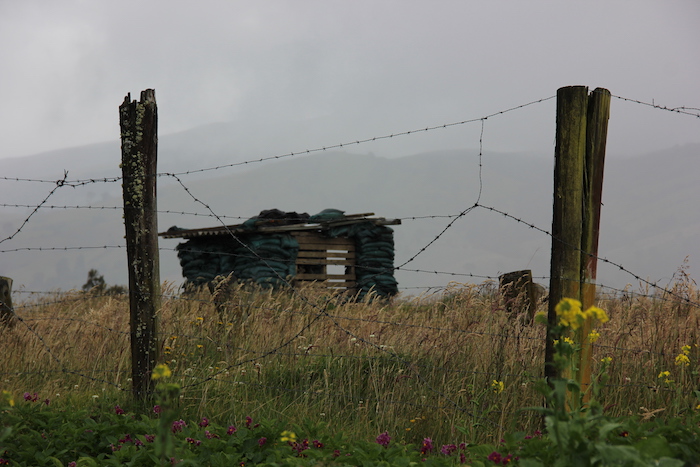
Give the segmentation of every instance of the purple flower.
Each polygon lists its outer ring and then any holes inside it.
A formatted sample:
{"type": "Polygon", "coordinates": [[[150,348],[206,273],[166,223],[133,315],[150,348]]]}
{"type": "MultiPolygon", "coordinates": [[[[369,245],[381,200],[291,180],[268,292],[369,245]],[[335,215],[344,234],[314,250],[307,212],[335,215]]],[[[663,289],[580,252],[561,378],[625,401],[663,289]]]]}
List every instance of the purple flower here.
{"type": "Polygon", "coordinates": [[[155,440],[155,435],[151,435],[147,434],[145,436],[146,441],[150,443],[153,443],[155,440]]]}
{"type": "Polygon", "coordinates": [[[300,442],[295,442],[291,445],[293,450],[297,451],[297,452],[301,457],[301,453],[305,450],[309,449],[309,444],[308,439],[305,439],[300,442]]]}
{"type": "Polygon", "coordinates": [[[209,420],[205,417],[204,416],[199,424],[200,427],[205,427],[209,426],[209,420]]]}
{"type": "Polygon", "coordinates": [[[390,442],[391,438],[388,434],[387,430],[376,437],[376,442],[386,448],[387,448],[390,442]]]}
{"type": "Polygon", "coordinates": [[[38,400],[38,396],[36,392],[34,393],[33,394],[33,395],[28,392],[25,392],[23,396],[25,401],[28,401],[35,402],[38,400]]]}
{"type": "Polygon", "coordinates": [[[500,464],[502,459],[502,455],[499,453],[495,451],[494,451],[486,458],[496,464],[500,464]]]}
{"type": "Polygon", "coordinates": [[[121,415],[125,414],[125,411],[119,406],[121,405],[116,405],[114,408],[114,410],[117,415],[121,415]]]}
{"type": "Polygon", "coordinates": [[[314,447],[319,449],[323,448],[323,443],[322,443],[318,440],[313,440],[312,443],[314,447]]]}
{"type": "Polygon", "coordinates": [[[186,427],[186,422],[185,424],[184,420],[180,419],[181,420],[175,421],[173,422],[172,427],[172,432],[175,433],[182,431],[183,428],[186,427]]]}
{"type": "Polygon", "coordinates": [[[160,414],[161,412],[161,407],[159,405],[155,405],[153,408],[153,412],[156,414],[160,414]]]}
{"type": "Polygon", "coordinates": [[[74,461],[73,461],[69,463],[68,462],[68,467],[76,467],[77,465],[78,464],[74,461]]]}
{"type": "Polygon", "coordinates": [[[48,406],[50,403],[50,399],[46,398],[43,402],[44,402],[44,404],[48,406]]]}
{"type": "Polygon", "coordinates": [[[261,437],[258,441],[259,446],[264,446],[267,440],[267,438],[265,437],[261,437]]]}
{"type": "Polygon", "coordinates": [[[457,450],[457,446],[453,444],[449,444],[447,445],[443,445],[441,449],[441,453],[448,456],[455,452],[457,450]]]}
{"type": "Polygon", "coordinates": [[[201,445],[201,441],[200,440],[196,440],[192,438],[188,437],[187,436],[186,440],[188,443],[193,444],[196,446],[200,446],[201,445]]]}
{"type": "Polygon", "coordinates": [[[465,464],[466,462],[466,457],[464,453],[462,452],[460,452],[460,463],[465,464]]]}
{"type": "Polygon", "coordinates": [[[248,429],[253,421],[253,420],[250,416],[246,416],[246,420],[245,424],[248,429]]]}
{"type": "Polygon", "coordinates": [[[237,430],[238,429],[234,426],[232,425],[228,427],[227,434],[229,435],[233,435],[237,430]]]}
{"type": "Polygon", "coordinates": [[[421,449],[421,454],[425,454],[433,451],[434,447],[431,438],[424,438],[421,449]]]}

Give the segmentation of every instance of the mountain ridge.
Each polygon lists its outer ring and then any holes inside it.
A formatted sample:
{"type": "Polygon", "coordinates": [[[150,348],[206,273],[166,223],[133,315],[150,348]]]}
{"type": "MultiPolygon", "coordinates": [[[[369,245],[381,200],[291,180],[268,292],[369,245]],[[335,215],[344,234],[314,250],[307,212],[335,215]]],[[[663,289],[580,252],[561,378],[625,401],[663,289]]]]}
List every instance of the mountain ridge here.
{"type": "MultiPolygon", "coordinates": [[[[445,286],[449,281],[476,282],[511,270],[531,269],[536,277],[548,276],[551,237],[528,227],[530,223],[547,232],[551,227],[553,159],[525,153],[500,153],[472,150],[444,150],[395,158],[333,150],[180,177],[191,194],[166,175],[159,179],[159,228],[162,232],[172,225],[188,228],[221,225],[212,212],[229,224],[237,224],[265,209],[277,208],[282,210],[314,213],[333,206],[349,213],[374,212],[382,217],[403,218],[403,225],[395,226],[396,265],[406,264],[395,274],[405,292],[420,292],[419,287],[445,286]],[[510,219],[484,208],[489,206],[510,214],[510,219]],[[194,218],[181,212],[200,214],[194,218]]],[[[600,255],[650,281],[670,279],[686,257],[695,258],[700,224],[692,219],[693,201],[700,193],[693,178],[700,166],[700,145],[691,144],[632,158],[607,156],[601,225],[600,255]]],[[[40,209],[13,239],[7,239],[32,210],[9,210],[0,225],[4,275],[14,278],[17,286],[32,290],[80,288],[90,269],[98,269],[109,283],[127,283],[121,212],[120,182],[75,188],[62,187],[46,204],[92,203],[91,209],[40,209]]],[[[93,154],[95,164],[68,168],[73,173],[89,175],[112,173],[118,176],[119,145],[106,143],[69,150],[74,154],[93,154]],[[100,173],[107,164],[115,168],[100,173]]],[[[38,204],[52,187],[48,184],[16,191],[8,181],[2,193],[7,204],[38,204]]],[[[172,240],[161,240],[161,278],[178,283],[182,281],[172,240]]],[[[598,265],[600,282],[619,288],[638,280],[604,261],[598,265]]],[[[81,158],[62,158],[60,150],[42,156],[61,159],[37,168],[37,178],[64,164],[81,164],[81,158]]],[[[175,140],[163,137],[161,147],[166,155],[180,147],[179,158],[187,160],[189,148],[180,143],[188,138],[186,131],[175,140]]],[[[195,162],[215,166],[220,162],[200,156],[195,162]]],[[[0,170],[9,175],[12,164],[0,159],[0,170]]],[[[176,172],[182,168],[173,162],[168,168],[176,172]]],[[[24,164],[37,166],[37,158],[24,164]]]]}

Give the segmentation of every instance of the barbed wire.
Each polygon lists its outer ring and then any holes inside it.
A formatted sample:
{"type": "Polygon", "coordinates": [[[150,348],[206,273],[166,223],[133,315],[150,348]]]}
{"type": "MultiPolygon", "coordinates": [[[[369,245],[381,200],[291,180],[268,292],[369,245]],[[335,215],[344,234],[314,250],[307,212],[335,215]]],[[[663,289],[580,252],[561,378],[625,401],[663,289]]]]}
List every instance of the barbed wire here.
{"type": "MultiPolygon", "coordinates": [[[[504,216],[554,238],[551,233],[506,212],[480,204],[483,187],[482,168],[484,133],[486,119],[552,99],[557,96],[551,96],[478,118],[358,140],[241,162],[182,172],[156,174],[156,176],[173,178],[193,200],[208,210],[209,214],[190,213],[171,211],[157,211],[178,214],[196,215],[214,218],[221,223],[232,237],[236,238],[222,220],[230,217],[216,214],[207,203],[197,198],[183,182],[180,176],[302,155],[387,139],[479,122],[481,126],[479,141],[479,189],[475,203],[458,214],[410,217],[403,218],[409,220],[445,218],[451,220],[429,242],[394,269],[408,272],[425,273],[494,280],[499,277],[464,273],[455,273],[404,268],[436,243],[457,221],[477,208],[481,208],[504,216]]],[[[368,321],[364,319],[334,315],[328,312],[329,298],[326,303],[319,306],[308,301],[299,290],[280,277],[300,297],[316,311],[305,313],[312,318],[295,334],[280,344],[270,349],[262,350],[258,356],[228,365],[225,370],[217,372],[195,383],[184,385],[183,389],[196,386],[216,378],[226,371],[278,354],[289,347],[315,323],[322,319],[328,319],[340,331],[371,348],[409,368],[422,368],[419,364],[364,338],[341,324],[341,321],[368,321]]],[[[123,177],[97,178],[78,180],[67,180],[68,173],[64,172],[63,180],[44,180],[24,178],[0,177],[0,180],[39,183],[52,183],[56,185],[38,206],[4,204],[0,207],[29,208],[33,210],[16,231],[0,243],[12,239],[19,233],[39,209],[120,209],[120,206],[50,206],[45,203],[60,187],[69,186],[74,188],[94,183],[110,183],[121,181],[123,177]]],[[[61,368],[62,373],[72,374],[123,389],[118,385],[68,369],[31,325],[28,321],[53,320],[66,320],[99,327],[110,332],[129,334],[110,327],[76,318],[64,318],[52,317],[25,319],[18,316],[13,309],[14,316],[27,327],[28,331],[37,337],[48,354],[61,368]]],[[[622,270],[640,282],[692,306],[700,306],[689,299],[643,279],[620,265],[604,258],[598,259],[622,270]]],[[[124,248],[123,244],[97,246],[20,248],[0,251],[4,253],[16,251],[43,251],[124,248]]],[[[416,372],[417,379],[430,391],[447,402],[456,410],[480,418],[463,407],[438,388],[433,387],[420,373],[416,372]]],[[[503,334],[480,333],[471,331],[425,325],[417,325],[376,320],[371,322],[379,324],[423,328],[436,331],[460,332],[488,336],[503,336],[503,334]]],[[[636,100],[613,96],[619,99],[649,106],[662,110],[699,117],[700,113],[690,112],[695,108],[683,107],[669,108],[636,100]]],[[[651,352],[645,349],[627,349],[607,346],[616,351],[651,352]]],[[[249,248],[251,254],[261,261],[267,261],[249,248]]],[[[26,308],[46,306],[45,303],[30,305],[26,308]]],[[[64,299],[51,303],[65,303],[64,299]]],[[[522,339],[535,337],[517,336],[522,339]]],[[[86,299],[82,297],[70,300],[86,299]]]]}
{"type": "Polygon", "coordinates": [[[612,95],[610,96],[624,101],[651,107],[657,109],[671,112],[695,117],[700,119],[700,109],[692,107],[681,106],[679,107],[669,107],[661,105],[656,104],[652,99],[651,103],[642,101],[640,100],[622,97],[620,96],[612,95]]]}
{"type": "Polygon", "coordinates": [[[52,189],[39,205],[35,208],[21,224],[14,233],[4,239],[0,239],[0,244],[12,239],[19,233],[43,204],[47,202],[50,197],[60,188],[65,185],[65,181],[69,172],[64,172],[64,178],[55,182],[56,186],[52,189]]]}

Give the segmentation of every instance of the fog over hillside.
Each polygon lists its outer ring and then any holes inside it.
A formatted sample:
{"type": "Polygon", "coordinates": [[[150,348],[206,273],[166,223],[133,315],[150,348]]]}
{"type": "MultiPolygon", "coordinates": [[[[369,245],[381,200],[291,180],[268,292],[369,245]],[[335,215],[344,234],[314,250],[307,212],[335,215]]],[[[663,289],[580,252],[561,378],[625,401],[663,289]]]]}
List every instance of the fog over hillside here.
{"type": "MultiPolygon", "coordinates": [[[[548,276],[551,237],[527,226],[551,230],[553,156],[513,153],[482,152],[474,149],[418,153],[407,157],[387,158],[359,152],[360,146],[345,151],[330,151],[179,176],[191,194],[169,176],[159,177],[159,211],[159,226],[161,232],[173,225],[186,228],[221,225],[212,212],[228,224],[237,224],[267,208],[313,213],[332,207],[351,213],[372,212],[385,217],[403,219],[403,225],[395,226],[396,266],[410,261],[396,274],[401,288],[408,293],[421,293],[418,287],[443,286],[450,281],[481,282],[483,277],[519,269],[532,269],[535,276],[548,276]],[[478,201],[480,205],[493,207],[525,222],[518,222],[480,207],[469,210],[424,251],[420,252],[455,219],[450,217],[469,209],[478,201]],[[437,274],[412,270],[436,271],[453,274],[437,274]]],[[[646,279],[668,281],[687,255],[692,267],[697,257],[700,223],[692,211],[700,190],[694,179],[700,168],[700,145],[688,145],[630,158],[607,155],[601,226],[600,255],[646,279]]],[[[14,278],[16,289],[41,290],[80,288],[92,267],[99,270],[109,284],[125,284],[127,280],[119,180],[74,187],[62,186],[13,238],[2,241],[2,274],[14,278]],[[48,208],[48,206],[80,205],[81,209],[48,208]],[[36,251],[39,247],[59,250],[36,251]]],[[[6,177],[58,180],[67,169],[71,180],[119,177],[119,143],[112,142],[22,158],[0,160],[0,169],[6,177]]],[[[215,141],[216,125],[160,138],[159,172],[179,172],[255,159],[250,154],[275,154],[274,141],[256,152],[244,145],[232,154],[230,141],[240,134],[207,146],[202,141],[215,141]]],[[[35,205],[43,200],[56,184],[4,180],[0,187],[4,205],[35,205]]],[[[161,239],[161,279],[182,283],[174,248],[179,241],[161,239]]],[[[0,239],[13,235],[33,209],[6,206],[0,228],[0,239]]],[[[619,288],[637,281],[617,267],[599,264],[599,282],[619,288]]]]}

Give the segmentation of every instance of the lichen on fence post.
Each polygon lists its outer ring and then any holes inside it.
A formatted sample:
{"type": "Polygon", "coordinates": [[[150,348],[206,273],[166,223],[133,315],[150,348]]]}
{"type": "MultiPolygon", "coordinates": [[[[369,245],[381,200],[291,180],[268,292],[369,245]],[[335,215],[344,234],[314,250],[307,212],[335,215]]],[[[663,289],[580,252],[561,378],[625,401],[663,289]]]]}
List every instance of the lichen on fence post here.
{"type": "Polygon", "coordinates": [[[126,235],[129,282],[130,321],[133,392],[135,399],[144,401],[152,398],[153,386],[150,375],[158,360],[157,329],[157,312],[160,307],[160,290],[156,190],[157,158],[157,109],[154,90],[148,89],[141,92],[140,101],[132,101],[128,93],[119,109],[121,130],[124,219],[126,235]]]}

